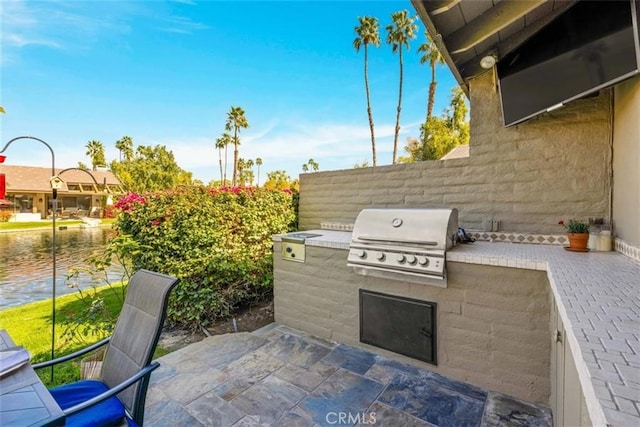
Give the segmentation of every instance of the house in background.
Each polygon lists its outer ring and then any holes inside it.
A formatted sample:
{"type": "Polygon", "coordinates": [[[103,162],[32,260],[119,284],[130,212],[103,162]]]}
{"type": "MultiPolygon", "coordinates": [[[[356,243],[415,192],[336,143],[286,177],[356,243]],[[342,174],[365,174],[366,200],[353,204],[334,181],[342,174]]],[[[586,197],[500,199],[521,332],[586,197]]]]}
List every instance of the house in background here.
{"type": "Polygon", "coordinates": [[[441,156],[440,160],[445,160],[459,158],[465,158],[469,157],[469,145],[462,145],[455,147],[442,157],[441,156]]]}
{"type": "MultiPolygon", "coordinates": [[[[74,169],[57,169],[56,173],[64,182],[62,188],[58,192],[57,213],[61,218],[69,217],[98,216],[102,208],[112,201],[114,195],[123,194],[125,191],[121,183],[113,173],[105,170],[89,171],[74,169]]],[[[44,167],[19,166],[1,165],[0,172],[6,175],[6,200],[13,203],[9,208],[14,214],[14,220],[21,221],[30,221],[48,218],[51,214],[53,207],[51,184],[51,169],[44,167]]]]}

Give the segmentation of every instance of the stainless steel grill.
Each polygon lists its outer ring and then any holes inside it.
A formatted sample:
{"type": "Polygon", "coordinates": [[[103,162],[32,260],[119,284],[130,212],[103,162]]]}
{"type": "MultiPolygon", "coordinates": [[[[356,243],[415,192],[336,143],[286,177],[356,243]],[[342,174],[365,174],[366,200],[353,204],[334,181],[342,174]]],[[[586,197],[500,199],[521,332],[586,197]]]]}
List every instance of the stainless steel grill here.
{"type": "Polygon", "coordinates": [[[348,264],[358,274],[446,287],[446,272],[445,259],[446,251],[456,244],[458,228],[458,213],[456,209],[441,209],[411,208],[395,209],[365,209],[360,212],[354,225],[348,258],[348,264]]]}

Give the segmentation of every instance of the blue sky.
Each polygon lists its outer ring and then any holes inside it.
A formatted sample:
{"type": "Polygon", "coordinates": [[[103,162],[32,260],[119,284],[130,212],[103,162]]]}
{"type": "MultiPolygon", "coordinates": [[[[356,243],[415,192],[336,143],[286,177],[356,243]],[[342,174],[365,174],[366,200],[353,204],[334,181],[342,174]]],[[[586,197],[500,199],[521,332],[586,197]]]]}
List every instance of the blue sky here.
{"type": "MultiPolygon", "coordinates": [[[[179,165],[205,182],[219,178],[218,156],[213,144],[224,130],[225,117],[231,106],[242,106],[251,127],[241,132],[240,156],[249,159],[262,158],[261,183],[268,171],[285,170],[294,179],[310,157],[320,164],[320,170],[348,169],[365,160],[372,161],[363,74],[363,52],[356,53],[352,45],[359,16],[375,16],[380,20],[382,45],[369,51],[369,74],[379,165],[390,164],[398,91],[398,58],[384,42],[391,12],[404,9],[416,14],[410,1],[154,1],[7,1],[1,2],[0,103],[7,112],[0,117],[1,146],[14,137],[24,135],[39,137],[53,146],[58,167],[75,167],[79,160],[90,165],[85,146],[90,139],[104,143],[108,161],[118,158],[115,141],[128,134],[136,145],[165,145],[173,152],[179,165]]],[[[419,36],[404,55],[405,71],[399,147],[405,146],[407,137],[419,135],[419,124],[424,120],[430,74],[428,65],[420,65],[417,46],[425,41],[423,24],[419,21],[419,36]]],[[[6,152],[6,164],[50,166],[50,153],[36,142],[17,141],[6,152]]],[[[435,114],[440,114],[448,104],[454,80],[445,66],[439,66],[435,114]]]]}

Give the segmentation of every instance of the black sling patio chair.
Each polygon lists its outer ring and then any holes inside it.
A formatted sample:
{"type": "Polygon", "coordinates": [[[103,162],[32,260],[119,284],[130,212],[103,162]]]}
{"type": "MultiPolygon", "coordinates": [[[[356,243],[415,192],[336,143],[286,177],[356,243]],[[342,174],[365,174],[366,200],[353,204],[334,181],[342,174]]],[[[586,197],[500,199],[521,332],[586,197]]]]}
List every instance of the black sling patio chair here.
{"type": "Polygon", "coordinates": [[[125,419],[129,425],[143,426],[145,399],[151,372],[160,365],[157,361],[152,363],[152,357],[157,345],[165,318],[168,295],[179,279],[165,275],[145,270],[139,270],[130,279],[124,304],[111,337],[105,339],[89,347],[69,355],[50,361],[34,365],[35,369],[43,368],[76,358],[107,344],[99,380],[84,380],[50,389],[51,393],[66,415],[66,426],[104,426],[121,424],[125,419]]]}

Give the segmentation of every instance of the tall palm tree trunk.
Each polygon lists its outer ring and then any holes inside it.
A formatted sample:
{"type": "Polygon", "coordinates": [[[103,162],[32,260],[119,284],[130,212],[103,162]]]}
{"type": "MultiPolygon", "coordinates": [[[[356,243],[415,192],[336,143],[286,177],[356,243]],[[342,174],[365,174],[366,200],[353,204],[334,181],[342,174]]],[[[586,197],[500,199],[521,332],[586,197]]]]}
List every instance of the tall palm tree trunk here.
{"type": "Polygon", "coordinates": [[[233,175],[232,184],[234,187],[237,185],[237,181],[238,163],[239,153],[237,141],[237,127],[235,127],[234,134],[234,162],[233,175]]]}
{"type": "Polygon", "coordinates": [[[402,98],[403,76],[403,69],[402,50],[402,46],[399,46],[399,67],[400,71],[399,86],[399,96],[398,101],[396,121],[394,139],[393,153],[392,160],[392,164],[397,164],[397,149],[398,139],[400,128],[400,122],[401,108],[402,98]]]}
{"type": "Polygon", "coordinates": [[[221,185],[224,185],[223,176],[222,156],[222,149],[218,147],[219,159],[220,174],[221,180],[221,185]]]}
{"type": "Polygon", "coordinates": [[[367,103],[367,109],[368,117],[370,128],[371,135],[372,153],[372,158],[373,166],[375,167],[377,163],[377,159],[375,143],[374,124],[372,115],[372,111],[370,101],[370,95],[368,79],[368,54],[367,43],[364,46],[364,72],[366,93],[367,103]]]}
{"type": "Polygon", "coordinates": [[[228,185],[226,184],[227,178],[227,173],[228,155],[228,144],[225,144],[225,156],[224,171],[224,175],[222,185],[224,186],[228,185]]]}
{"type": "Polygon", "coordinates": [[[437,83],[435,79],[435,63],[432,63],[432,75],[431,82],[429,88],[428,102],[427,111],[427,115],[426,120],[428,121],[432,117],[432,113],[435,99],[435,95],[436,87],[437,83]]]}

